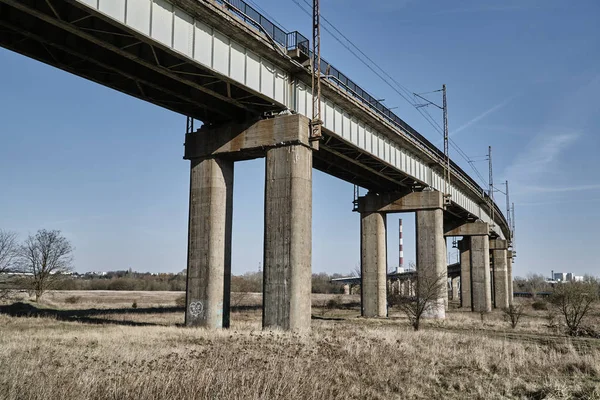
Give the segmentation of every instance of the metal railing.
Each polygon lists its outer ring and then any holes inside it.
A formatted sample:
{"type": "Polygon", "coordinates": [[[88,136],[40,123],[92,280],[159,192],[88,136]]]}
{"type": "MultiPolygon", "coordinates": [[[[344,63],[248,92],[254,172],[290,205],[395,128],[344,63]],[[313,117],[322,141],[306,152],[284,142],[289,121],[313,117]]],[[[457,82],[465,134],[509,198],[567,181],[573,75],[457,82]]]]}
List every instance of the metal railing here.
{"type": "Polygon", "coordinates": [[[291,32],[286,32],[266,18],[243,0],[217,0],[217,2],[227,6],[230,12],[239,18],[244,22],[264,32],[271,39],[276,43],[280,45],[287,50],[291,50],[298,49],[308,55],[309,53],[309,40],[297,31],[291,32]]]}
{"type": "MultiPolygon", "coordinates": [[[[321,72],[325,78],[339,87],[356,99],[387,120],[393,125],[403,130],[409,136],[422,145],[442,162],[445,158],[444,153],[394,113],[382,103],[325,60],[321,58],[321,72]]],[[[309,40],[297,31],[286,32],[266,18],[243,0],[216,0],[217,2],[226,6],[231,13],[243,21],[266,34],[270,39],[288,51],[298,49],[312,59],[309,40]]],[[[486,203],[491,201],[484,189],[452,160],[450,160],[451,171],[475,192],[479,194],[486,203]]],[[[503,213],[495,202],[493,202],[495,214],[501,216],[509,233],[510,229],[503,213]]]]}

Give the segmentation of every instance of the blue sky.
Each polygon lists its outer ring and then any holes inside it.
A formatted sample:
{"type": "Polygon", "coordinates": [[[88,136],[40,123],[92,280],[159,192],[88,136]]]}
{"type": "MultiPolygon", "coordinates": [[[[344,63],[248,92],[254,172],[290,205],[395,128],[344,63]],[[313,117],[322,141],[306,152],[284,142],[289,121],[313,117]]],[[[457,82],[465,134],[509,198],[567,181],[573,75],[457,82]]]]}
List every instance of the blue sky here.
{"type": "MultiPolygon", "coordinates": [[[[600,137],[597,132],[600,125],[600,4],[595,1],[526,0],[512,1],[396,1],[322,0],[322,14],[394,78],[413,92],[426,92],[440,88],[444,82],[448,87],[449,123],[452,138],[469,157],[481,159],[492,145],[496,185],[509,179],[512,201],[516,203],[517,247],[514,274],[523,276],[530,272],[549,274],[550,270],[599,275],[596,234],[600,221],[600,137]]],[[[156,272],[183,270],[186,263],[189,162],[182,159],[186,118],[0,48],[0,228],[18,232],[21,239],[41,228],[62,230],[76,247],[75,264],[77,271],[127,269],[156,272]]],[[[315,171],[313,191],[313,272],[349,272],[359,265],[359,215],[351,212],[353,186],[315,171]]],[[[233,273],[256,270],[262,260],[264,161],[258,160],[235,164],[233,273]]],[[[322,54],[326,59],[386,104],[433,142],[441,145],[440,136],[411,106],[324,31],[322,54]]],[[[289,30],[297,30],[310,37],[310,18],[291,0],[253,0],[289,30]]],[[[398,256],[398,215],[388,215],[388,264],[396,267],[398,256]]],[[[405,261],[414,260],[414,215],[403,213],[405,261]]],[[[474,172],[454,150],[450,155],[468,172],[474,172]]],[[[487,162],[474,164],[487,180],[487,162]]],[[[496,193],[499,204],[504,205],[504,195],[496,193]]],[[[429,110],[440,121],[442,114],[429,110]]],[[[450,248],[452,261],[457,255],[450,248]]]]}

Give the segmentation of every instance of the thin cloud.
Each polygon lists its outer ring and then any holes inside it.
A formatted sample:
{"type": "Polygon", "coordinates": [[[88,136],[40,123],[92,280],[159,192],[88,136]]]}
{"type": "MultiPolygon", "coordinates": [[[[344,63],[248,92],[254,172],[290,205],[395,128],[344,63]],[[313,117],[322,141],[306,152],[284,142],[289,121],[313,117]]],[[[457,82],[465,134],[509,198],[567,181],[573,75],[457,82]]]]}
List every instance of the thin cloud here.
{"type": "Polygon", "coordinates": [[[600,185],[574,185],[570,187],[555,187],[538,185],[542,182],[558,181],[555,175],[562,173],[556,168],[559,157],[582,136],[580,132],[574,131],[551,135],[547,133],[538,136],[532,143],[527,150],[522,153],[514,163],[506,169],[505,174],[513,184],[514,194],[564,193],[571,190],[575,191],[592,190],[600,188],[600,185]]]}
{"type": "Polygon", "coordinates": [[[489,115],[497,111],[505,106],[517,97],[516,95],[508,98],[490,108],[453,131],[450,134],[450,136],[453,136],[464,130],[483,119],[489,115]]]}
{"type": "Polygon", "coordinates": [[[579,199],[581,200],[567,199],[554,201],[540,202],[519,202],[518,205],[520,207],[534,207],[552,205],[572,204],[579,203],[600,203],[600,198],[595,198],[593,199],[579,199]]]}
{"type": "Polygon", "coordinates": [[[497,12],[509,12],[518,11],[535,10],[552,8],[556,8],[559,4],[553,4],[547,0],[541,1],[529,1],[519,0],[512,2],[506,1],[502,4],[488,4],[474,3],[475,5],[471,6],[452,8],[435,12],[434,15],[452,14],[461,13],[497,12]]]}
{"type": "Polygon", "coordinates": [[[549,165],[554,162],[559,155],[581,137],[581,133],[575,131],[552,135],[539,135],[533,146],[530,147],[530,150],[521,155],[515,164],[508,168],[509,172],[508,175],[527,176],[535,175],[547,171],[549,165]]]}
{"type": "Polygon", "coordinates": [[[551,193],[572,192],[589,191],[600,190],[600,184],[591,184],[587,185],[577,185],[565,187],[543,187],[535,186],[529,187],[529,190],[533,192],[544,193],[551,193]]]}

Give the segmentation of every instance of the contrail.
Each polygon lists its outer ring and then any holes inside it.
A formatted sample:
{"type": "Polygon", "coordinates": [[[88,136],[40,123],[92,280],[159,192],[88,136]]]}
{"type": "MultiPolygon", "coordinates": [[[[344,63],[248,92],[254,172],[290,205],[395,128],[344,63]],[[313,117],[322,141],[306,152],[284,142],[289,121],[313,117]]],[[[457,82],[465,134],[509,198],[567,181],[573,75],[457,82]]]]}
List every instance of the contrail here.
{"type": "Polygon", "coordinates": [[[458,128],[454,130],[450,133],[451,137],[467,128],[476,123],[490,114],[500,109],[508,104],[512,100],[517,97],[517,94],[506,99],[500,103],[492,107],[481,114],[472,119],[458,128]]]}

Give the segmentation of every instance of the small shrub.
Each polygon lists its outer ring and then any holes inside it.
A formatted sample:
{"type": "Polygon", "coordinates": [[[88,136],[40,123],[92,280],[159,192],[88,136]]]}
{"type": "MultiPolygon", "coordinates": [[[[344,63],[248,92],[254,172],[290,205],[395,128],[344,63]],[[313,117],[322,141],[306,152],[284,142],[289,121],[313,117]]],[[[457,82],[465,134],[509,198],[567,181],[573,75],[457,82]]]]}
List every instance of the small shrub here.
{"type": "MultiPolygon", "coordinates": [[[[590,313],[594,304],[598,299],[598,291],[594,284],[582,282],[572,282],[558,285],[557,285],[551,298],[551,302],[556,308],[559,314],[563,316],[567,329],[567,333],[572,336],[582,336],[581,331],[585,325],[583,323],[590,313]]],[[[585,336],[589,336],[586,332],[585,336]]]]}
{"type": "Polygon", "coordinates": [[[177,307],[185,307],[186,305],[186,295],[184,294],[176,298],[175,303],[177,307]]]}
{"type": "Polygon", "coordinates": [[[523,314],[523,305],[519,304],[512,304],[508,307],[503,309],[504,314],[505,316],[508,320],[513,330],[514,329],[515,329],[518,324],[519,321],[523,314]]]}
{"type": "Polygon", "coordinates": [[[132,308],[137,309],[138,307],[137,301],[134,301],[132,304],[132,308]]]}
{"type": "Polygon", "coordinates": [[[65,299],[65,303],[72,304],[77,304],[80,302],[81,298],[80,296],[70,296],[65,299]]]}
{"type": "Polygon", "coordinates": [[[341,305],[341,299],[338,297],[337,297],[327,301],[326,306],[326,308],[331,309],[335,309],[340,307],[341,305]]]}
{"type": "Polygon", "coordinates": [[[548,304],[546,301],[540,300],[538,300],[532,303],[532,308],[535,310],[548,310],[548,304]]]}

